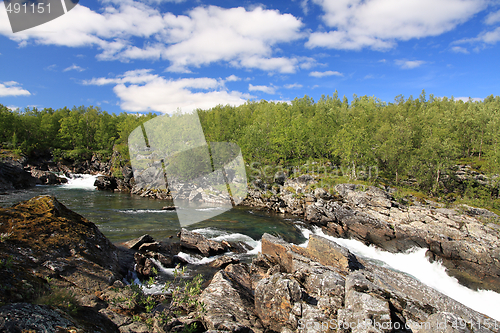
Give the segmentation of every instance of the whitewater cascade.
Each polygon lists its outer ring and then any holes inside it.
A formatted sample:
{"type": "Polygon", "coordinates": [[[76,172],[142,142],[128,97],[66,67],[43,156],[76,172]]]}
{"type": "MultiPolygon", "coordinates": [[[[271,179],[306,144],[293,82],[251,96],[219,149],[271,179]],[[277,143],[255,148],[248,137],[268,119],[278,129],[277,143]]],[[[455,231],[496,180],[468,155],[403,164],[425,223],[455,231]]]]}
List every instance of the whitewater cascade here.
{"type": "MultiPolygon", "coordinates": [[[[498,306],[500,303],[500,294],[490,290],[472,290],[460,284],[457,279],[448,275],[444,266],[438,261],[431,263],[425,255],[427,249],[421,248],[415,248],[403,253],[392,253],[378,249],[374,246],[368,246],[357,240],[337,238],[324,234],[320,227],[314,228],[312,232],[304,227],[298,226],[304,234],[304,237],[308,239],[311,233],[327,238],[348,249],[356,255],[376,263],[381,266],[405,273],[413,277],[432,288],[448,296],[472,309],[487,315],[497,320],[500,320],[500,310],[498,306]]],[[[307,247],[307,241],[299,246],[307,247]]]]}
{"type": "Polygon", "coordinates": [[[61,185],[62,188],[69,189],[79,189],[90,190],[94,190],[97,188],[93,185],[95,181],[99,175],[81,174],[70,174],[70,177],[62,176],[60,177],[65,178],[69,181],[65,184],[61,185]]]}

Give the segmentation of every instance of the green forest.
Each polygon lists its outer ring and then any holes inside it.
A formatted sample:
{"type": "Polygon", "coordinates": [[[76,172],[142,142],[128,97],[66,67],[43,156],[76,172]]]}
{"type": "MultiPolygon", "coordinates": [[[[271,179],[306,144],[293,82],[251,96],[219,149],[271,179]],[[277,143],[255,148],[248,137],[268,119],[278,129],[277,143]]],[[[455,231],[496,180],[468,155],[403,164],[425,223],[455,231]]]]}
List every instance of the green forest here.
{"type": "Polygon", "coordinates": [[[74,107],[70,109],[66,107],[59,109],[45,108],[41,110],[35,108],[27,108],[13,111],[0,104],[0,142],[4,149],[10,149],[17,153],[31,157],[50,155],[56,160],[63,159],[75,161],[89,159],[94,154],[98,154],[105,159],[111,156],[113,149],[126,147],[129,134],[138,126],[156,116],[156,114],[138,115],[123,113],[117,115],[108,113],[97,107],[74,107]]]}
{"type": "Polygon", "coordinates": [[[259,102],[249,102],[239,107],[221,106],[198,112],[208,141],[228,141],[238,143],[247,162],[257,165],[290,167],[307,165],[334,165],[329,169],[350,181],[357,179],[413,189],[428,195],[450,201],[461,198],[472,204],[485,206],[500,211],[500,203],[498,190],[500,178],[493,178],[493,185],[487,188],[471,184],[459,185],[454,175],[457,165],[471,165],[474,171],[489,175],[500,174],[500,97],[489,96],[480,102],[428,97],[423,90],[418,99],[397,96],[393,103],[386,103],[374,97],[355,97],[349,102],[347,98],[339,99],[337,92],[330,96],[323,96],[317,102],[308,97],[294,99],[291,103],[259,102]],[[371,170],[378,170],[378,178],[367,179],[371,170]]]}
{"type": "MultiPolygon", "coordinates": [[[[336,92],[331,96],[323,96],[316,102],[307,96],[288,102],[249,101],[238,107],[220,105],[208,110],[197,110],[208,142],[235,142],[241,147],[244,159],[249,166],[266,166],[269,170],[286,169],[305,165],[328,165],[330,171],[341,170],[340,176],[352,181],[378,182],[398,187],[406,187],[434,197],[446,198],[451,201],[461,198],[477,199],[484,206],[500,210],[498,187],[499,178],[491,178],[497,183],[485,188],[472,185],[459,188],[453,175],[458,165],[468,165],[484,175],[500,174],[500,97],[491,95],[480,102],[428,97],[423,90],[418,98],[398,96],[390,103],[367,96],[340,99],[336,92]],[[373,169],[378,177],[373,177],[373,169]]],[[[0,141],[5,149],[12,149],[29,156],[49,151],[55,159],[69,159],[88,158],[94,152],[109,156],[113,149],[126,149],[127,138],[132,130],[156,115],[110,114],[95,107],[81,107],[39,110],[35,108],[12,111],[0,104],[0,141]]]]}

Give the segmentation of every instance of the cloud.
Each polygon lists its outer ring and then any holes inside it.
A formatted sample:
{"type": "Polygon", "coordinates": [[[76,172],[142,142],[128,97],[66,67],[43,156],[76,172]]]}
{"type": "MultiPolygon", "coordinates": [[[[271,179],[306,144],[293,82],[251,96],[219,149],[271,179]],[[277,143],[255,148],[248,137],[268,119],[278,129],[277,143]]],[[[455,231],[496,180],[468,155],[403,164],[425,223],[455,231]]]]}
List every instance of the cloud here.
{"type": "Polygon", "coordinates": [[[120,105],[123,110],[133,112],[137,112],[156,111],[164,113],[172,113],[179,109],[183,112],[190,112],[198,108],[207,109],[215,106],[221,104],[239,105],[244,104],[249,96],[236,91],[226,92],[223,80],[218,80],[211,78],[183,78],[175,80],[165,78],[155,74],[152,74],[150,69],[142,69],[138,70],[130,71],[114,78],[95,78],[82,82],[88,85],[106,85],[110,84],[115,85],[113,91],[120,100],[120,105]]]}
{"type": "Polygon", "coordinates": [[[464,102],[468,102],[470,101],[475,102],[479,102],[483,101],[483,98],[478,98],[462,97],[456,97],[453,99],[457,101],[460,100],[464,102]]]}
{"type": "Polygon", "coordinates": [[[235,61],[231,62],[233,66],[266,70],[267,71],[278,71],[282,73],[294,73],[296,70],[298,62],[297,59],[292,59],[283,57],[279,58],[270,58],[266,59],[259,56],[251,56],[235,61]]]}
{"type": "Polygon", "coordinates": [[[495,30],[482,33],[479,37],[480,40],[486,43],[491,44],[496,44],[499,40],[500,42],[500,27],[497,27],[495,30]]]}
{"type": "Polygon", "coordinates": [[[15,96],[28,96],[32,94],[27,90],[23,89],[19,86],[20,84],[14,81],[10,81],[6,82],[0,83],[0,97],[15,96]]]}
{"type": "Polygon", "coordinates": [[[469,53],[469,51],[465,48],[459,46],[455,46],[451,48],[452,51],[456,53],[470,54],[469,53]]]}
{"type": "Polygon", "coordinates": [[[489,25],[492,25],[500,22],[500,9],[499,11],[488,14],[488,15],[485,20],[485,23],[489,25]]]}
{"type": "Polygon", "coordinates": [[[248,90],[251,91],[260,91],[269,94],[275,94],[275,89],[276,88],[263,85],[257,85],[255,86],[251,84],[249,84],[249,86],[248,90]]]}
{"type": "Polygon", "coordinates": [[[74,70],[81,72],[86,70],[85,69],[77,65],[73,64],[73,65],[64,69],[63,72],[74,70]]]}
{"type": "Polygon", "coordinates": [[[299,60],[292,58],[272,58],[273,48],[276,44],[296,40],[303,37],[300,31],[303,25],[301,21],[289,14],[282,14],[274,10],[264,10],[260,6],[250,11],[240,7],[227,9],[212,6],[207,7],[198,7],[190,11],[187,16],[176,16],[172,14],[165,15],[165,21],[167,25],[163,39],[164,43],[169,44],[162,54],[173,64],[169,67],[171,71],[183,71],[188,65],[197,67],[221,60],[230,62],[234,65],[249,68],[257,68],[265,70],[275,70],[281,72],[294,72],[299,60]]]}
{"type": "Polygon", "coordinates": [[[300,0],[300,5],[305,15],[308,15],[309,9],[308,4],[308,0],[300,0]]]}
{"type": "Polygon", "coordinates": [[[426,63],[425,61],[419,60],[414,60],[398,59],[400,60],[395,60],[396,65],[403,69],[411,69],[416,68],[426,63]]]}
{"type": "Polygon", "coordinates": [[[226,76],[226,81],[231,82],[239,81],[242,79],[240,78],[235,75],[231,75],[227,77],[226,76]]]}
{"type": "MultiPolygon", "coordinates": [[[[452,44],[462,44],[466,43],[475,44],[479,43],[480,44],[488,44],[492,45],[495,44],[500,41],[500,27],[497,27],[497,28],[491,31],[484,31],[480,33],[477,37],[472,38],[468,38],[456,41],[452,44]]],[[[477,51],[481,48],[476,48],[477,51]]]]}
{"type": "Polygon", "coordinates": [[[155,74],[149,74],[153,69],[140,69],[134,70],[125,72],[125,73],[114,78],[94,78],[90,80],[84,80],[82,84],[89,85],[98,85],[100,86],[110,84],[123,84],[127,83],[136,84],[142,84],[150,82],[158,78],[159,76],[155,74]]]}
{"type": "Polygon", "coordinates": [[[359,50],[363,48],[370,48],[376,50],[386,50],[394,47],[398,41],[405,41],[415,38],[421,38],[429,36],[436,36],[453,29],[459,24],[465,22],[479,12],[485,9],[488,4],[488,0],[407,0],[403,1],[397,0],[312,0],[317,4],[321,6],[324,12],[322,18],[327,27],[332,28],[331,31],[312,33],[305,45],[310,48],[317,47],[352,50],[359,50]]]}
{"type": "Polygon", "coordinates": [[[316,71],[308,73],[310,74],[308,75],[311,76],[319,78],[329,76],[343,76],[343,74],[337,71],[329,71],[321,72],[316,71]]]}
{"type": "Polygon", "coordinates": [[[170,62],[168,70],[174,72],[189,72],[192,67],[196,68],[224,60],[234,66],[286,73],[294,73],[301,64],[311,62],[299,57],[274,57],[278,44],[291,42],[305,37],[301,20],[290,14],[283,14],[276,10],[268,10],[256,6],[252,11],[241,7],[227,9],[214,6],[200,6],[189,11],[184,15],[175,15],[171,13],[163,13],[145,3],[130,0],[118,1],[108,1],[103,2],[104,8],[100,14],[82,5],[77,6],[67,14],[45,24],[15,34],[11,32],[4,6],[0,6],[0,33],[24,46],[31,43],[75,47],[89,47],[96,46],[102,51],[97,57],[101,60],[115,60],[128,61],[136,59],[165,60],[170,62]],[[142,46],[136,42],[144,38],[142,46]]]}
{"type": "Polygon", "coordinates": [[[284,88],[289,89],[302,88],[303,86],[303,85],[295,83],[296,84],[288,84],[284,85],[284,88]]]}

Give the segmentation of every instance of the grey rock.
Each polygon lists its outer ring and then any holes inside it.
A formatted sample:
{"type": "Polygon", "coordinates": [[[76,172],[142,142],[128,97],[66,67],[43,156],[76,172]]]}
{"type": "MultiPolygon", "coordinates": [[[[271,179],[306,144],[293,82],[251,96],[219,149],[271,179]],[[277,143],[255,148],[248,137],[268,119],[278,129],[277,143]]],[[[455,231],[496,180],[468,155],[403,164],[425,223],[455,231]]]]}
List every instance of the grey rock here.
{"type": "Polygon", "coordinates": [[[56,332],[58,327],[66,329],[79,327],[71,318],[64,313],[53,309],[45,305],[38,305],[26,303],[14,303],[0,307],[0,332],[26,332],[30,331],[43,332],[56,332]]]}
{"type": "Polygon", "coordinates": [[[218,268],[223,269],[229,265],[230,264],[235,264],[239,262],[239,260],[235,258],[233,258],[225,255],[219,258],[218,258],[212,262],[210,264],[211,267],[215,267],[218,268]]]}
{"type": "Polygon", "coordinates": [[[295,321],[289,322],[294,304],[301,300],[302,292],[300,285],[295,279],[287,277],[280,273],[276,273],[270,277],[261,280],[257,285],[255,289],[255,309],[256,313],[262,321],[265,326],[273,330],[278,331],[286,325],[290,325],[293,330],[295,321]]]}
{"type": "Polygon", "coordinates": [[[136,250],[139,250],[140,246],[146,243],[150,243],[154,242],[154,241],[153,237],[147,234],[144,235],[140,237],[126,242],[121,244],[123,247],[136,250]]]}
{"type": "Polygon", "coordinates": [[[183,228],[181,231],[180,236],[181,247],[188,249],[195,250],[199,251],[202,255],[207,256],[225,252],[225,249],[220,243],[206,238],[201,234],[195,233],[183,228]]]}
{"type": "Polygon", "coordinates": [[[124,326],[128,325],[132,323],[132,319],[131,318],[113,311],[107,308],[106,309],[102,309],[98,312],[104,315],[108,318],[118,327],[124,326]]]}
{"type": "Polygon", "coordinates": [[[274,182],[279,185],[284,185],[285,182],[287,177],[286,176],[284,172],[277,172],[274,177],[274,182]]]}
{"type": "Polygon", "coordinates": [[[207,311],[203,316],[203,320],[209,330],[237,332],[263,332],[259,328],[260,324],[258,318],[253,314],[253,299],[250,294],[229,276],[225,271],[221,270],[215,274],[209,286],[201,293],[200,301],[204,304],[207,311]]]}
{"type": "Polygon", "coordinates": [[[103,190],[114,191],[118,186],[115,178],[114,177],[102,176],[98,176],[94,182],[94,186],[96,186],[98,190],[103,190]]]}
{"type": "Polygon", "coordinates": [[[490,218],[496,214],[480,209],[468,208],[469,215],[462,214],[461,210],[415,206],[404,207],[391,200],[389,193],[375,187],[362,187],[352,184],[339,184],[335,188],[342,198],[343,202],[331,201],[318,201],[306,207],[305,212],[306,220],[324,227],[327,232],[336,237],[357,239],[367,244],[372,244],[392,252],[404,251],[416,246],[430,249],[430,257],[441,260],[451,273],[462,283],[470,287],[500,291],[500,261],[497,257],[497,250],[500,246],[500,230],[486,226],[474,216],[490,218]]]}
{"type": "Polygon", "coordinates": [[[151,331],[147,325],[141,322],[133,322],[133,323],[123,326],[119,327],[119,329],[120,333],[150,333],[151,331]]]}
{"type": "Polygon", "coordinates": [[[0,190],[7,190],[20,189],[32,187],[36,185],[36,179],[29,173],[25,171],[21,162],[17,160],[15,160],[8,158],[3,158],[0,162],[0,190]]]}

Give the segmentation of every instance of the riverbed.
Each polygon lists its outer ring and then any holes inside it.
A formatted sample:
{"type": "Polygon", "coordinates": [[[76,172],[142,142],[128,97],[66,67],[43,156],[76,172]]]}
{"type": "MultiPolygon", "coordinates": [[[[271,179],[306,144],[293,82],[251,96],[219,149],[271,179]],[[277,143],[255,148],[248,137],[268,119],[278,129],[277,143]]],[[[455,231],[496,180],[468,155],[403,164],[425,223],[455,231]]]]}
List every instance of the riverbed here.
{"type": "MultiPolygon", "coordinates": [[[[242,241],[254,249],[243,255],[247,259],[257,254],[260,248],[260,239],[265,232],[281,237],[288,242],[306,246],[308,234],[313,233],[324,236],[348,248],[357,255],[378,264],[404,272],[475,310],[500,320],[500,294],[484,290],[474,291],[460,285],[456,279],[447,275],[446,270],[439,262],[430,263],[425,256],[425,249],[414,249],[405,253],[395,254],[386,252],[353,240],[339,239],[324,235],[320,228],[307,229],[305,223],[298,217],[275,214],[246,207],[236,207],[219,215],[189,226],[188,229],[202,234],[211,239],[220,240],[242,241]]],[[[175,211],[163,210],[163,206],[172,206],[173,202],[150,199],[123,193],[96,191],[93,185],[96,176],[84,175],[75,175],[67,184],[56,186],[40,186],[30,189],[0,194],[0,206],[5,207],[37,195],[49,194],[55,196],[63,204],[96,224],[104,235],[117,244],[149,233],[158,241],[167,240],[180,232],[180,225],[175,211]]],[[[201,213],[219,208],[204,204],[190,204],[183,208],[201,213]]],[[[215,258],[202,259],[183,254],[192,265],[197,265],[211,261],[215,258]]]]}

